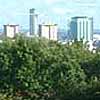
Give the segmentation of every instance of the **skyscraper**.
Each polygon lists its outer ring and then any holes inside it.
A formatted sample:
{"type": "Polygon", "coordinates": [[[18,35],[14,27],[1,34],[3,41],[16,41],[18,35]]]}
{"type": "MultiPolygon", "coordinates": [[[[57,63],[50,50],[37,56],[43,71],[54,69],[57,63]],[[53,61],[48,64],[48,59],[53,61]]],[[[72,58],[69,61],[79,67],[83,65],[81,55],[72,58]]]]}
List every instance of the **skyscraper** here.
{"type": "Polygon", "coordinates": [[[39,15],[35,14],[35,9],[33,8],[31,9],[30,10],[30,35],[33,35],[37,36],[38,32],[38,16],[39,15]]]}
{"type": "Polygon", "coordinates": [[[70,25],[70,39],[72,40],[76,40],[80,41],[82,38],[84,42],[85,41],[91,41],[93,38],[93,18],[91,17],[81,16],[83,17],[72,17],[72,19],[70,25]]]}

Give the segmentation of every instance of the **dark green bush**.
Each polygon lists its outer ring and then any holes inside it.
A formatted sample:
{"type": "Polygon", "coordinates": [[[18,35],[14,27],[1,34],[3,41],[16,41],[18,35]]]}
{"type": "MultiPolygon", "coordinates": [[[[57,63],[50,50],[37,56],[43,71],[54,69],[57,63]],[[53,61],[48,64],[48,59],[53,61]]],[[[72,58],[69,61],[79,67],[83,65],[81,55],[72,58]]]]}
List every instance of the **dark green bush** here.
{"type": "Polygon", "coordinates": [[[17,37],[14,42],[10,39],[6,39],[2,41],[4,42],[0,44],[0,90],[1,96],[4,98],[1,100],[97,100],[100,96],[100,87],[99,82],[100,84],[99,77],[99,64],[98,66],[100,56],[96,56],[99,54],[92,54],[91,52],[87,51],[83,48],[84,46],[79,42],[72,44],[74,45],[68,45],[70,44],[63,45],[59,43],[53,41],[49,41],[45,39],[37,38],[33,38],[17,37]],[[95,59],[95,64],[94,62],[95,59]]]}

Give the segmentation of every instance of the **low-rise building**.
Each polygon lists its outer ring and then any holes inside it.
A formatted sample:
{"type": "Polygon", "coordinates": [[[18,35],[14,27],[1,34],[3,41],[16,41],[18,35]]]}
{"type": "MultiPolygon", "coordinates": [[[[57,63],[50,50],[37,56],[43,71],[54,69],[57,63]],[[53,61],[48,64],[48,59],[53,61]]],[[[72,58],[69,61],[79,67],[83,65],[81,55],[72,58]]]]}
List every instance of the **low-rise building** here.
{"type": "Polygon", "coordinates": [[[56,40],[54,41],[58,40],[58,28],[57,24],[42,24],[40,25],[39,26],[39,36],[42,37],[46,38],[50,40],[56,40]]]}
{"type": "Polygon", "coordinates": [[[6,37],[13,38],[15,37],[18,32],[19,34],[19,25],[4,25],[4,33],[6,37]]]}

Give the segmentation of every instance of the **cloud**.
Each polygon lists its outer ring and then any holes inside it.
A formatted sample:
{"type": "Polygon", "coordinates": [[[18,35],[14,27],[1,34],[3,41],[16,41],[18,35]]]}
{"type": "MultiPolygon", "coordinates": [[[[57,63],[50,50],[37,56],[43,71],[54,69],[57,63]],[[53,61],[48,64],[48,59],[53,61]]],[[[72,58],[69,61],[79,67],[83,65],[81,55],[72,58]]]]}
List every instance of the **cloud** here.
{"type": "Polygon", "coordinates": [[[77,3],[95,3],[97,1],[95,0],[69,0],[77,3]]]}
{"type": "Polygon", "coordinates": [[[62,15],[66,14],[67,13],[72,13],[74,11],[71,9],[65,8],[55,7],[57,8],[53,8],[52,11],[57,14],[62,15]]]}
{"type": "Polygon", "coordinates": [[[52,4],[50,5],[57,3],[65,3],[67,1],[65,0],[45,0],[46,4],[50,4],[48,5],[52,4]]]}
{"type": "Polygon", "coordinates": [[[46,3],[49,4],[56,3],[58,1],[56,0],[46,0],[46,3]]]}
{"type": "Polygon", "coordinates": [[[76,0],[76,4],[83,7],[95,7],[97,5],[95,0],[82,0],[84,1],[80,0],[76,0]]]}
{"type": "Polygon", "coordinates": [[[94,3],[80,3],[80,6],[87,7],[95,7],[97,5],[94,3]]]}

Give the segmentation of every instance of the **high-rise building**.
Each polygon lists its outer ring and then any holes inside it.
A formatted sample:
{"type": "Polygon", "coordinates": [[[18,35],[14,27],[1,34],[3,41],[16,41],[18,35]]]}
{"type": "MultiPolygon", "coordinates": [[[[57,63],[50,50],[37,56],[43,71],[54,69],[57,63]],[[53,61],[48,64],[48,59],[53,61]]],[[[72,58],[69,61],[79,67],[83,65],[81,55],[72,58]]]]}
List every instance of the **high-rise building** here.
{"type": "Polygon", "coordinates": [[[91,41],[93,38],[93,18],[92,17],[88,17],[84,16],[86,17],[82,16],[84,17],[72,17],[70,25],[70,35],[69,33],[70,37],[71,40],[76,40],[80,41],[82,39],[84,41],[91,41]]]}
{"type": "Polygon", "coordinates": [[[38,16],[39,15],[35,14],[35,9],[33,8],[31,9],[30,10],[30,35],[36,35],[37,37],[38,31],[38,16]]]}
{"type": "Polygon", "coordinates": [[[57,36],[58,31],[58,27],[57,24],[43,24],[39,25],[39,35],[40,37],[44,37],[50,40],[52,40],[57,41],[58,39],[58,34],[57,36]]]}
{"type": "Polygon", "coordinates": [[[4,25],[4,33],[6,37],[13,38],[15,37],[18,32],[19,34],[19,25],[4,25]]]}

